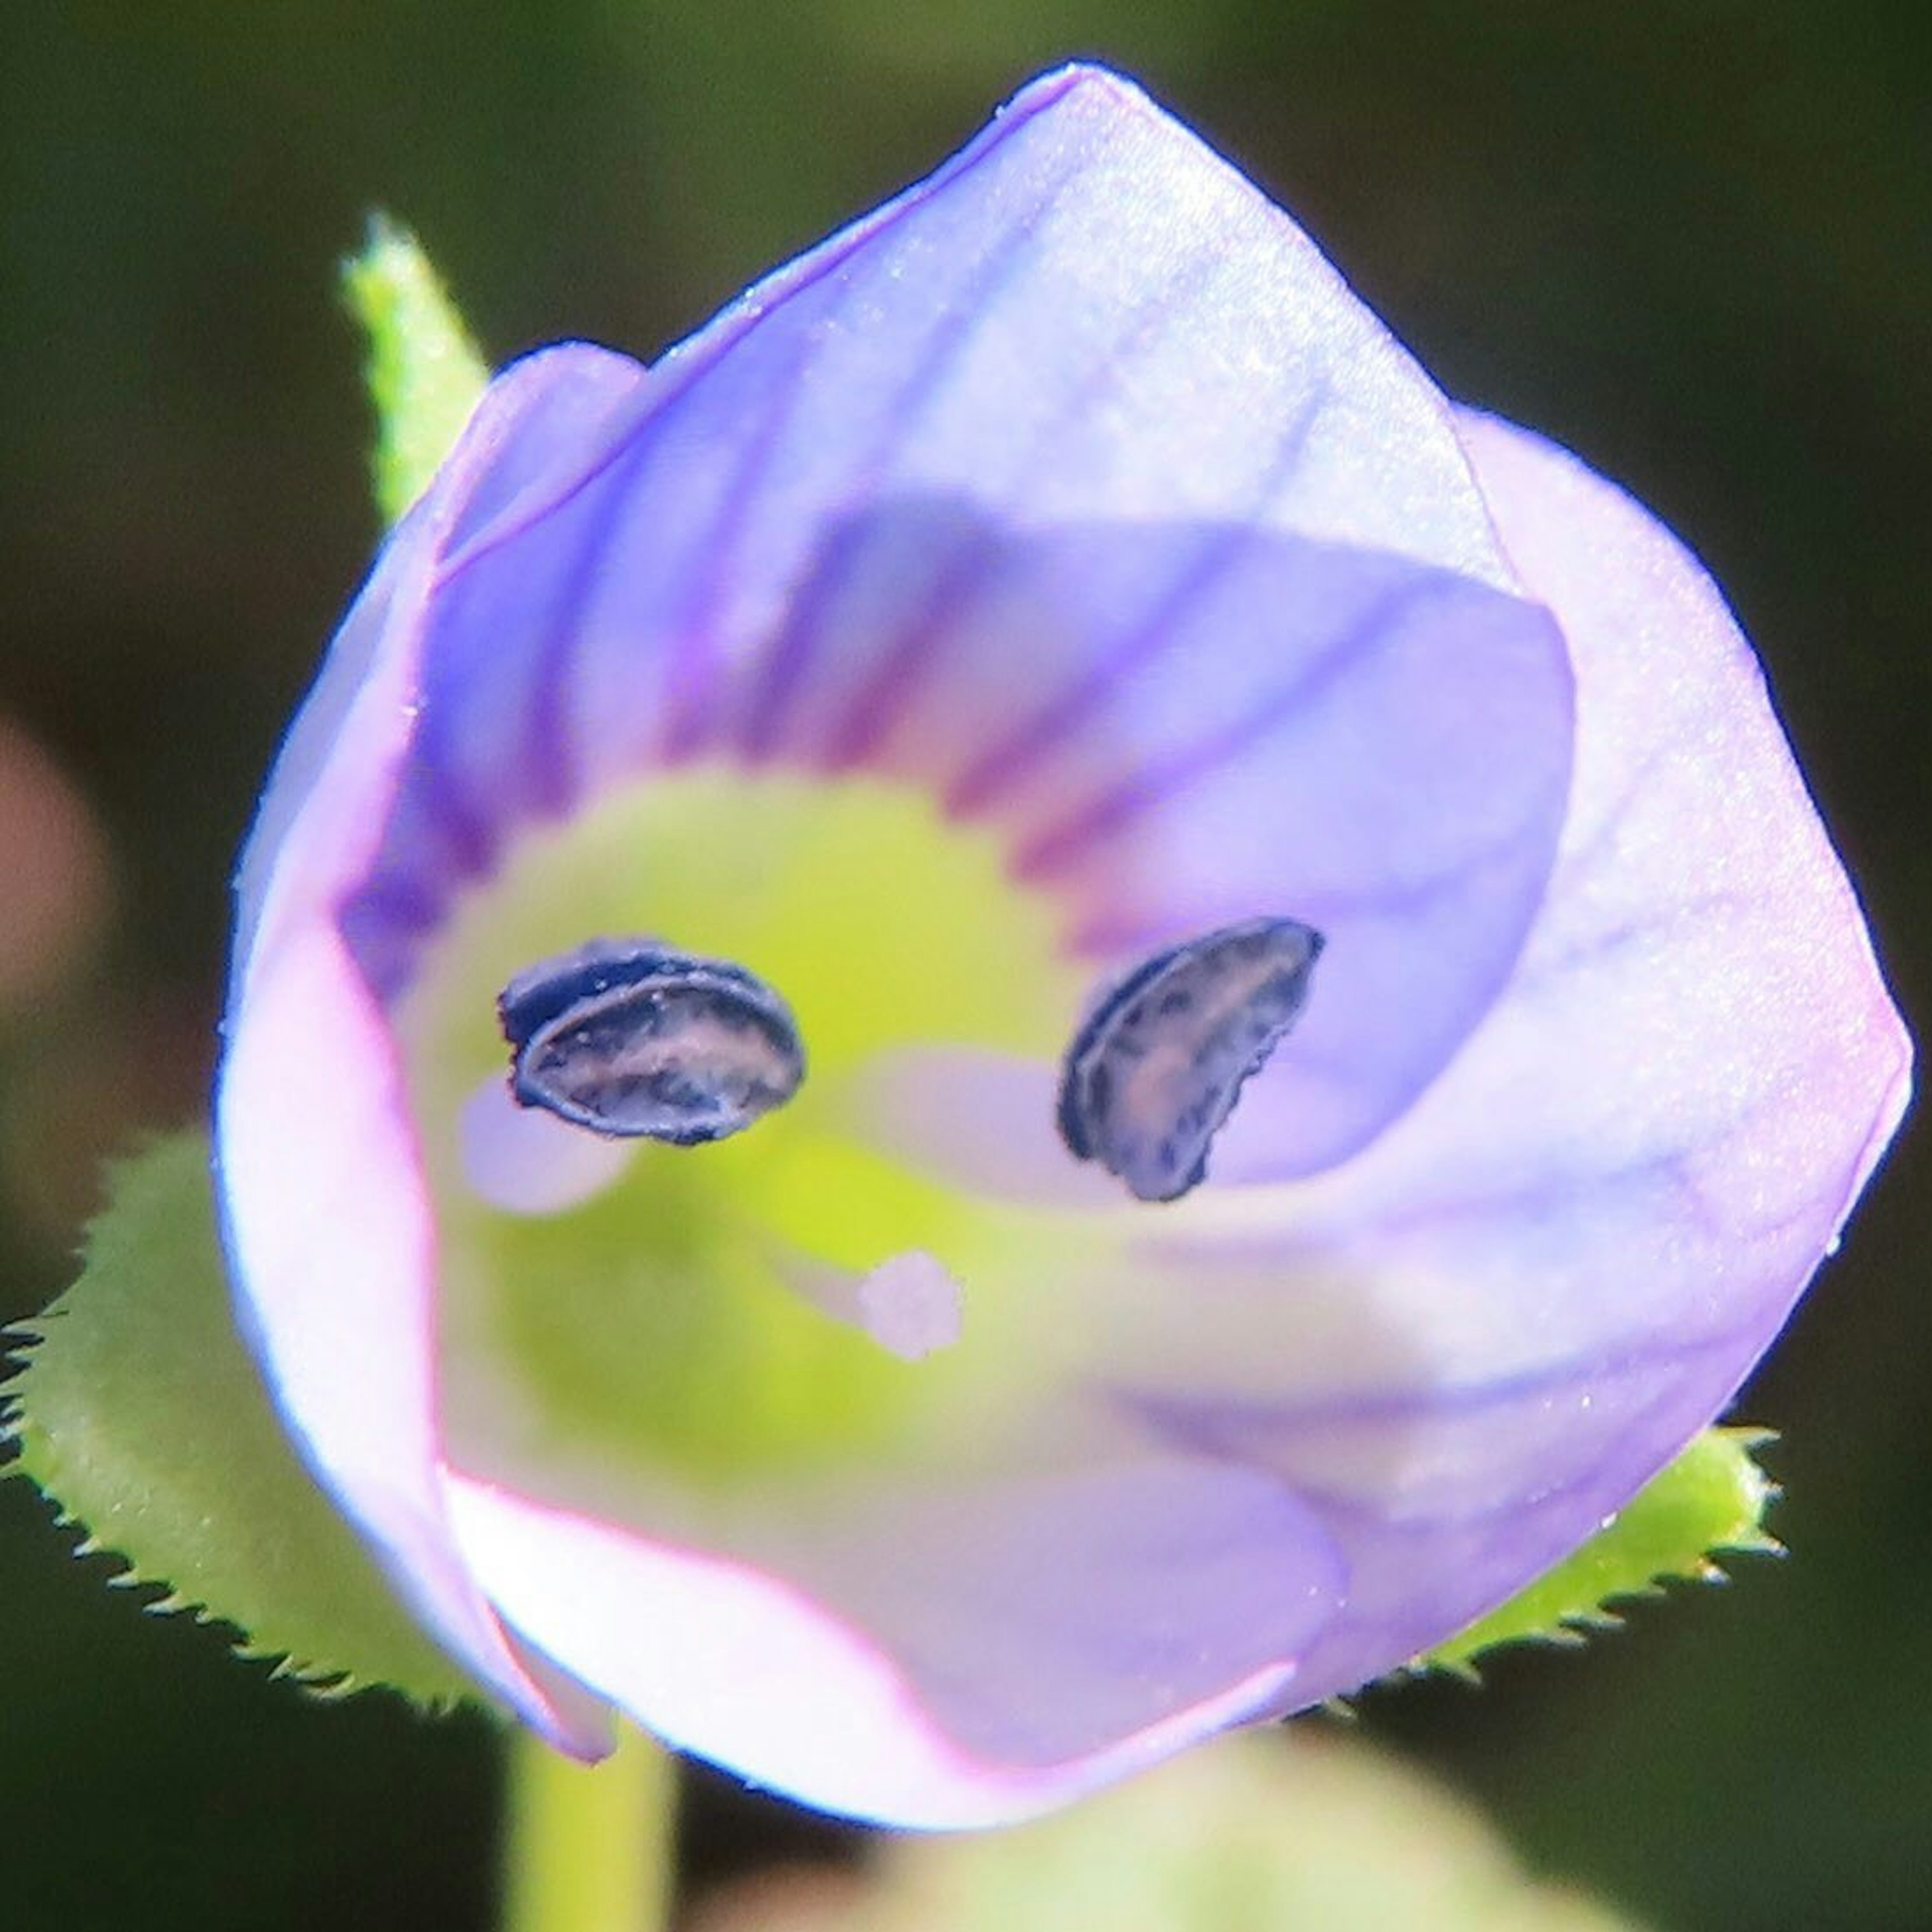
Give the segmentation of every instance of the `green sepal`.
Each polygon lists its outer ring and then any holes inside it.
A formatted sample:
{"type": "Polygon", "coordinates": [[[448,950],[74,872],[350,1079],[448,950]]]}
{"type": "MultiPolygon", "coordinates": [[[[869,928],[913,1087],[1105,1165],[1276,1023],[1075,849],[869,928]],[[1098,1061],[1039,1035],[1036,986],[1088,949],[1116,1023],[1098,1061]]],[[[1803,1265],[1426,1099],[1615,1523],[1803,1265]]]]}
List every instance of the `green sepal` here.
{"type": "Polygon", "coordinates": [[[1778,1492],[1751,1452],[1772,1438],[1766,1430],[1714,1426],[1704,1431],[1595,1535],[1521,1592],[1411,1664],[1411,1671],[1442,1670],[1470,1675],[1474,1658],[1500,1645],[1523,1641],[1577,1645],[1592,1630],[1616,1626],[1621,1620],[1608,1606],[1630,1598],[1658,1596],[1666,1581],[1712,1582],[1724,1576],[1714,1557],[1720,1552],[1777,1553],[1781,1546],[1763,1530],[1764,1513],[1778,1492]]]}
{"type": "Polygon", "coordinates": [[[43,1315],[9,1331],[24,1367],[4,1389],[18,1458],[4,1473],[27,1475],[82,1534],[80,1553],[112,1552],[127,1564],[115,1582],[161,1586],[151,1610],[184,1610],[238,1628],[240,1651],[329,1694],[383,1684],[432,1708],[476,1694],[465,1677],[411,1619],[368,1552],[299,1462],[236,1331],[217,1232],[207,1138],[188,1132],[164,1140],[110,1170],[110,1204],[88,1228],[81,1277],[43,1315]]]}
{"type": "Polygon", "coordinates": [[[378,422],[372,460],[374,494],[385,524],[394,523],[423,493],[472,413],[488,380],[488,369],[442,280],[412,235],[380,213],[371,218],[365,248],[342,265],[344,292],[368,340],[365,377],[378,422]]]}

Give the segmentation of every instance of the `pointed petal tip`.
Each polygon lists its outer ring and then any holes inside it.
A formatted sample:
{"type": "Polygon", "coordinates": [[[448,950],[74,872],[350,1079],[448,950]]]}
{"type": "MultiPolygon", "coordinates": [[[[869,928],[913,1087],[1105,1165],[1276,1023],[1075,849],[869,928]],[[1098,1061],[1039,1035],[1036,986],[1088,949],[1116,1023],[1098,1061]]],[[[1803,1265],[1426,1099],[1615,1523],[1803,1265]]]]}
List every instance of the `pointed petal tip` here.
{"type": "Polygon", "coordinates": [[[1088,101],[1136,112],[1162,112],[1138,83],[1112,68],[1097,62],[1074,61],[1044,72],[1028,81],[997,110],[995,122],[1037,112],[1072,97],[1084,97],[1088,101]]]}

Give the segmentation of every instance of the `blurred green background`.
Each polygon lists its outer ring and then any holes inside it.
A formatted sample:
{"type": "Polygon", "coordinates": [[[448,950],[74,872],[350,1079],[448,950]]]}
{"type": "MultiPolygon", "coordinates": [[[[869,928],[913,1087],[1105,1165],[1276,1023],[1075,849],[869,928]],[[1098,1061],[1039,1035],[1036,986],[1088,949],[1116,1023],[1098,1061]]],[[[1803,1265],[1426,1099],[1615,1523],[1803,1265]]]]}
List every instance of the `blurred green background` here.
{"type": "MultiPolygon", "coordinates": [[[[1294,209],[1452,392],[1547,429],[1650,500],[1708,560],[1757,642],[1815,790],[1863,890],[1904,1005],[1924,1011],[1932,922],[1932,9],[1885,2],[1352,4],[1346,0],[498,0],[493,4],[9,1],[0,14],[0,1316],[26,1312],[63,1284],[103,1154],[202,1105],[224,940],[225,875],[265,761],[372,544],[356,348],[334,292],[334,266],[380,205],[418,227],[496,356],[566,334],[654,352],[758,272],[938,160],[1029,72],[1078,52],[1132,70],[1294,209]]],[[[1911,1130],[1742,1414],[1779,1428],[1786,1561],[1654,1610],[1592,1654],[1509,1656],[1480,1696],[1449,1684],[1370,1696],[1364,1723],[1478,1796],[1534,1868],[1598,1888],[1664,1928],[1918,1928],[1932,1922],[1932,1510],[1928,1508],[1932,1148],[1911,1130]]],[[[6,1640],[0,1926],[464,1928],[485,1922],[498,1768],[486,1724],[422,1722],[382,1696],[322,1706],[225,1656],[218,1631],[136,1614],[19,1484],[0,1484],[0,1612],[6,1640]]],[[[705,1779],[686,1823],[697,1874],[835,1840],[705,1779]]]]}

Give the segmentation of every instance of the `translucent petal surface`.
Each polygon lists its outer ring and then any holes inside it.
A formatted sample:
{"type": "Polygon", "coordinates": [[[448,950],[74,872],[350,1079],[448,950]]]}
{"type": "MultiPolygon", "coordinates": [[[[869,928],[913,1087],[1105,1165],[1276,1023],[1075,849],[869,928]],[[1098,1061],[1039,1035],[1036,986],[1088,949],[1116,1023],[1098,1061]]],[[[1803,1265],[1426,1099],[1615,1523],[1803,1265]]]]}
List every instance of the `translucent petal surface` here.
{"type": "Polygon", "coordinates": [[[1665,534],[1616,493],[1528,437],[1456,416],[1286,218],[1123,82],[1078,70],[1040,82],[939,175],[772,278],[651,371],[588,349],[550,352],[504,376],[352,614],[282,758],[246,860],[219,1129],[230,1243],[246,1319],[312,1461],[447,1642],[534,1723],[583,1750],[595,1732],[495,1621],[676,1741],[819,1804],[923,1825],[988,1822],[1053,1804],[1219,1725],[1353,1687],[1445,1637],[1582,1538],[1723,1404],[1822,1253],[1903,1102],[1904,1048],[1850,900],[1721,602],[1665,534]],[[668,1180],[647,1156],[579,1212],[579,1185],[488,1186],[463,1214],[464,1267],[536,1320],[510,1346],[455,1286],[442,1129],[488,1069],[424,1065],[438,992],[515,928],[506,880],[579,877],[600,814],[712,797],[680,845],[622,848],[580,914],[619,879],[640,931],[674,904],[731,925],[734,849],[781,782],[834,796],[914,788],[959,838],[998,840],[1014,903],[1049,909],[1059,940],[935,962],[1030,988],[998,1028],[949,1024],[919,984],[915,886],[884,862],[814,885],[801,960],[842,929],[865,935],[824,999],[842,1082],[668,1180]],[[1202,926],[1264,914],[1306,920],[1328,939],[1309,1012],[1214,1150],[1210,1184],[1154,1219],[1077,1189],[1029,1109],[1078,1016],[1077,986],[1202,926]],[[961,1315],[897,1352],[828,1307],[910,1251],[961,1281],[961,1315]],[[535,1378],[562,1344],[627,1432],[622,1454],[580,1455],[535,1378]],[[710,1350],[613,1390],[608,1365],[676,1332],[680,1295],[710,1350]],[[704,1440],[658,1467],[636,1453],[645,1382],[704,1440]],[[934,1020],[931,1040],[875,1022],[870,970],[934,1020]],[[765,1310],[752,1348],[712,1346],[736,1307],[765,1310]],[[771,1359],[823,1370],[772,1399],[771,1359]],[[545,1249],[548,1212],[587,1238],[545,1249]]]}
{"type": "Polygon", "coordinates": [[[1174,1438],[1272,1470],[1318,1508],[1351,1559],[1352,1605],[1308,1658],[1296,1690],[1341,1690],[1428,1642],[1442,1619],[1499,1600],[1582,1539],[1718,1410],[1774,1336],[1836,1233],[1905,1102],[1910,1056],[1851,896],[1771,713],[1757,666],[1709,578],[1648,514],[1563,452],[1522,431],[1471,417],[1465,434],[1514,560],[1565,625],[1578,683],[1577,779],[1556,874],[1515,977],[1449,1071],[1372,1149],[1294,1199],[1292,1232],[1224,1242],[1171,1246],[1165,1259],[1196,1295],[1294,1283],[1279,1300],[1278,1353],[1228,1380],[1217,1402],[1153,1391],[1151,1405],[1174,1438]],[[1328,1277],[1345,1327],[1305,1284],[1328,1277]]]}
{"type": "Polygon", "coordinates": [[[935,1490],[796,1537],[792,1573],[670,1546],[478,1484],[458,1484],[456,1517],[480,1574],[514,1622],[542,1636],[602,1691],[668,1737],[821,1808],[914,1825],[948,1827],[998,1822],[1048,1808],[1282,1699],[1292,1677],[1292,1652],[1334,1609],[1341,1575],[1318,1526],[1279,1485],[1252,1473],[1176,1458],[1071,1480],[1019,1484],[973,1497],[935,1490]]]}
{"type": "Polygon", "coordinates": [[[449,509],[539,399],[567,423],[571,402],[630,366],[588,352],[532,362],[492,392],[454,465],[397,534],[342,632],[276,766],[242,865],[227,1044],[217,1100],[217,1144],[227,1249],[236,1274],[238,1311],[310,1465],[376,1547],[430,1626],[514,1708],[574,1748],[596,1749],[598,1729],[586,1712],[566,1710],[532,1676],[477,1588],[450,1534],[442,1501],[432,1343],[434,1238],[390,1032],[333,915],[350,884],[366,873],[388,796],[386,779],[416,717],[412,654],[398,644],[416,634],[449,509]]]}
{"type": "Polygon", "coordinates": [[[1546,615],[1515,595],[1439,397],[1298,231],[1196,140],[1113,77],[1088,73],[1040,83],[940,175],[765,284],[656,368],[548,484],[515,488],[514,449],[476,494],[453,534],[422,650],[424,712],[382,852],[350,921],[361,956],[385,991],[406,980],[412,938],[519,831],[656,768],[704,760],[894,776],[935,790],[956,816],[998,826],[1019,877],[1055,898],[1067,938],[1096,971],[1260,907],[1317,924],[1330,949],[1298,1048],[1264,1076],[1217,1174],[1271,1179],[1329,1165],[1396,1114],[1447,1056],[1507,973],[1547,874],[1568,775],[1568,676],[1546,615]]]}

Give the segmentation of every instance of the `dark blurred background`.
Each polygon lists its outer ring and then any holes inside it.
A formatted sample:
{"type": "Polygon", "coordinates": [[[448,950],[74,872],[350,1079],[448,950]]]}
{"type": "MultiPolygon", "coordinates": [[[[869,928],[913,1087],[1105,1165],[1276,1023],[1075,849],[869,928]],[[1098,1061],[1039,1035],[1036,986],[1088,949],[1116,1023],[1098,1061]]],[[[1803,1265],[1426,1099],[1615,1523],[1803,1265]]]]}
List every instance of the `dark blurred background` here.
{"type": "MultiPolygon", "coordinates": [[[[759,272],[938,161],[1030,71],[1084,53],[1132,70],[1293,208],[1452,392],[1546,428],[1636,489],[1708,560],[1757,642],[1816,794],[1863,890],[1903,1004],[1924,1012],[1932,929],[1932,10],[1904,0],[1348,4],[1346,0],[496,0],[494,4],[9,0],[0,14],[0,1317],[28,1312],[64,1284],[103,1154],[202,1106],[225,935],[225,876],[265,762],[372,544],[357,347],[335,292],[334,266],[380,205],[419,230],[496,358],[565,334],[654,352],[759,272]]],[[[1666,1928],[1920,1928],[1932,1921],[1932,1508],[1928,1507],[1932,1142],[1911,1130],[1742,1413],[1778,1428],[1785,1562],[1744,1564],[1732,1585],[1646,1610],[1592,1654],[1508,1656],[1481,1695],[1446,1684],[1371,1696],[1364,1721],[1478,1796],[1534,1867],[1598,1888],[1666,1928]]],[[[4,1730],[0,1732],[0,1925],[461,1928],[485,1922],[498,1767],[484,1722],[425,1723],[382,1696],[324,1706],[226,1656],[218,1631],[136,1613],[18,1483],[0,1484],[4,1730]]],[[[700,1874],[798,1842],[782,1818],[706,1782],[686,1824],[700,1874]]]]}

